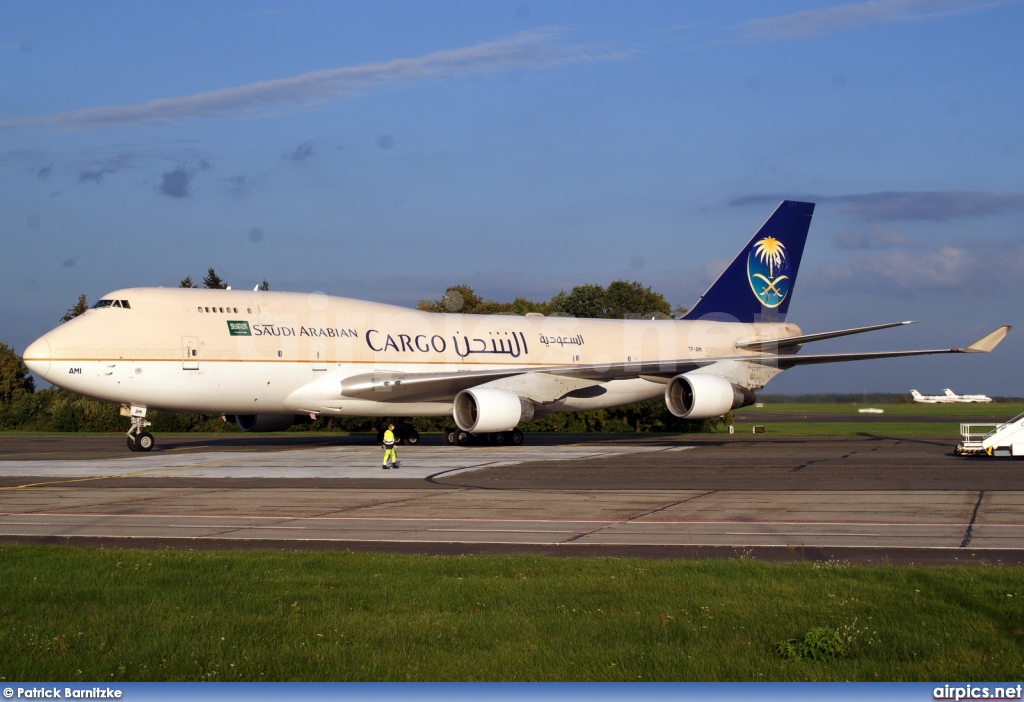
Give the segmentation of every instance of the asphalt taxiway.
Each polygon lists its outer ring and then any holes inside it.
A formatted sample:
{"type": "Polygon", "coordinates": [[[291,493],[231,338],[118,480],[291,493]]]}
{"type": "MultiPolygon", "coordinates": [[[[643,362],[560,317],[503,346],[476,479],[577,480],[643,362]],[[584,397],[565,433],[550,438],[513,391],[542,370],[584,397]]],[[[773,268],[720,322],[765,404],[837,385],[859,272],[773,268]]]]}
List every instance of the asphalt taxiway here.
{"type": "Polygon", "coordinates": [[[221,548],[347,549],[431,553],[532,553],[591,556],[632,555],[654,557],[747,556],[785,560],[822,559],[879,563],[1024,563],[1024,461],[956,458],[952,440],[877,436],[833,438],[786,438],[766,436],[532,436],[524,447],[443,447],[431,436],[421,446],[400,448],[401,469],[381,471],[379,450],[368,437],[291,436],[159,437],[158,449],[148,454],[128,453],[120,436],[0,436],[0,542],[205,549],[221,548]]]}

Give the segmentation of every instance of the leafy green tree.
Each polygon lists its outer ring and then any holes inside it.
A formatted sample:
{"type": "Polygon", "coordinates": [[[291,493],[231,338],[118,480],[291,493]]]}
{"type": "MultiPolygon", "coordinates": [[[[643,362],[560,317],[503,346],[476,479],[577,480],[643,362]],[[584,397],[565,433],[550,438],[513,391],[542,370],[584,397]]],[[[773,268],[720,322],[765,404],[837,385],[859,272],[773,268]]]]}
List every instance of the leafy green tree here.
{"type": "Polygon", "coordinates": [[[33,394],[35,388],[34,379],[30,374],[21,357],[16,354],[13,349],[5,344],[0,343],[0,404],[8,405],[25,395],[33,394]]]}
{"type": "Polygon", "coordinates": [[[685,308],[672,308],[663,295],[637,282],[618,280],[613,282],[606,288],[598,284],[586,284],[573,287],[570,292],[561,291],[548,301],[537,302],[518,297],[511,303],[483,300],[470,286],[462,284],[450,286],[440,300],[419,300],[418,309],[431,312],[458,312],[472,314],[499,314],[522,315],[529,313],[540,313],[545,315],[590,318],[628,319],[653,318],[667,318],[685,313],[685,308]]]}
{"type": "Polygon", "coordinates": [[[182,288],[192,288],[196,287],[193,282],[190,276],[186,276],[185,278],[181,280],[179,287],[182,288]]]}
{"type": "Polygon", "coordinates": [[[259,285],[258,289],[261,291],[269,291],[269,284],[267,280],[263,279],[262,283],[259,285]]]}
{"type": "Polygon", "coordinates": [[[550,302],[551,315],[584,318],[603,318],[607,316],[608,308],[607,293],[603,286],[596,284],[586,284],[576,286],[567,294],[563,291],[553,297],[550,302]]]}
{"type": "Polygon", "coordinates": [[[226,289],[228,286],[215,272],[214,268],[210,267],[208,270],[208,274],[203,278],[204,287],[211,289],[226,289]]]}
{"type": "Polygon", "coordinates": [[[518,315],[524,315],[528,313],[538,313],[546,315],[548,314],[550,306],[548,302],[534,302],[521,297],[516,297],[511,304],[511,314],[518,315]]]}
{"type": "Polygon", "coordinates": [[[74,306],[68,310],[66,314],[61,319],[62,324],[82,314],[88,310],[88,305],[86,299],[86,295],[83,294],[79,296],[78,300],[74,306]]]}
{"type": "Polygon", "coordinates": [[[672,308],[661,293],[653,292],[650,287],[644,287],[641,283],[622,280],[612,281],[606,291],[606,317],[616,319],[641,318],[669,318],[672,314],[672,308]]]}
{"type": "Polygon", "coordinates": [[[657,293],[637,282],[618,280],[613,282],[606,288],[596,284],[576,285],[569,293],[561,292],[553,297],[549,303],[550,313],[555,316],[570,316],[580,318],[629,319],[652,318],[669,318],[674,311],[661,293],[657,293]]]}
{"type": "Polygon", "coordinates": [[[433,312],[443,312],[473,314],[492,314],[523,315],[529,312],[547,313],[548,304],[543,302],[539,303],[519,297],[510,303],[482,299],[472,288],[466,285],[455,285],[448,288],[440,300],[420,300],[417,308],[424,311],[433,312]]]}
{"type": "Polygon", "coordinates": [[[444,312],[474,314],[479,312],[478,308],[484,301],[467,285],[461,284],[448,287],[440,300],[420,300],[416,309],[431,312],[444,312]]]}

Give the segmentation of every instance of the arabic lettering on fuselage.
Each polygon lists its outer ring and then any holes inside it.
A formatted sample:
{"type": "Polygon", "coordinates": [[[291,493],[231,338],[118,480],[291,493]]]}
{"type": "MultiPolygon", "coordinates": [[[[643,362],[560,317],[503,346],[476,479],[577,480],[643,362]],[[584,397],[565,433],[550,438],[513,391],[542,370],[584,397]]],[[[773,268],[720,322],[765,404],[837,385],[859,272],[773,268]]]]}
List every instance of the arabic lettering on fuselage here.
{"type": "MultiPolygon", "coordinates": [[[[453,349],[459,357],[465,358],[471,355],[507,355],[513,358],[517,358],[528,352],[525,336],[522,332],[489,332],[486,338],[482,337],[471,338],[457,333],[451,337],[453,349]]],[[[440,335],[412,334],[393,334],[370,328],[365,335],[366,344],[373,352],[424,353],[445,353],[448,349],[447,339],[440,335]]]]}
{"type": "Polygon", "coordinates": [[[329,338],[356,338],[358,334],[356,329],[332,328],[319,328],[299,326],[298,331],[293,327],[289,327],[266,324],[253,324],[252,328],[253,336],[275,336],[279,337],[302,336],[329,338]]]}
{"type": "Polygon", "coordinates": [[[546,346],[554,345],[558,345],[562,347],[566,345],[575,345],[580,346],[584,345],[584,340],[582,334],[570,337],[568,336],[550,336],[540,335],[540,342],[546,346]]]}
{"type": "Polygon", "coordinates": [[[464,358],[472,354],[491,354],[508,355],[516,359],[527,351],[525,336],[522,332],[496,332],[488,333],[490,339],[476,338],[470,339],[466,336],[462,335],[462,348],[460,348],[458,335],[452,337],[457,355],[464,358]]]}

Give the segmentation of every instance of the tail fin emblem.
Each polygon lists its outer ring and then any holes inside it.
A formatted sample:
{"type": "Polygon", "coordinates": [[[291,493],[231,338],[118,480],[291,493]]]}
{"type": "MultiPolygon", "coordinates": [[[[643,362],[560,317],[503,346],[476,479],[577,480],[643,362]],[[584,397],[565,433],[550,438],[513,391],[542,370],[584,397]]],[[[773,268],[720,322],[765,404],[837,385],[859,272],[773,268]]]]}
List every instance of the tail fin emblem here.
{"type": "Polygon", "coordinates": [[[747,265],[748,278],[752,290],[757,298],[765,307],[772,308],[778,307],[782,303],[789,291],[790,267],[784,244],[773,237],[767,236],[754,243],[749,254],[747,265]]]}

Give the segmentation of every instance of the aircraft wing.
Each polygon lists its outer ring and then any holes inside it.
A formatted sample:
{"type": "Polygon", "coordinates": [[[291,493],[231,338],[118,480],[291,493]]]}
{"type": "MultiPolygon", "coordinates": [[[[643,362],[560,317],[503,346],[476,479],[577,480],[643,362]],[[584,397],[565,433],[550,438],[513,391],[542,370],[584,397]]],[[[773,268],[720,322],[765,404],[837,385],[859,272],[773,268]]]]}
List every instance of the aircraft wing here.
{"type": "Polygon", "coordinates": [[[440,401],[451,400],[458,392],[500,379],[529,374],[557,376],[575,380],[577,388],[588,385],[577,381],[592,381],[592,385],[609,380],[645,377],[658,381],[714,363],[722,359],[708,359],[638,363],[640,362],[593,365],[514,367],[487,370],[428,373],[407,373],[396,371],[379,371],[346,378],[341,383],[342,396],[388,402],[440,401]]]}
{"type": "Polygon", "coordinates": [[[822,354],[761,356],[751,360],[761,363],[778,364],[778,368],[787,369],[800,365],[806,365],[908,356],[951,353],[973,353],[990,352],[999,344],[1009,331],[1011,327],[1007,325],[1000,327],[964,348],[897,351],[865,352],[822,354]]]}
{"type": "Polygon", "coordinates": [[[623,363],[558,366],[512,366],[498,369],[429,373],[406,373],[398,371],[379,371],[346,378],[341,383],[342,394],[348,397],[386,402],[437,401],[451,400],[458,392],[499,379],[528,374],[544,374],[598,383],[619,379],[644,378],[656,382],[666,382],[671,377],[724,361],[752,363],[787,369],[795,366],[933,354],[990,352],[1006,335],[1011,327],[1002,326],[965,348],[818,354],[768,354],[623,363]]]}
{"type": "Polygon", "coordinates": [[[760,351],[776,351],[780,349],[797,347],[802,344],[820,340],[835,338],[872,331],[913,324],[913,321],[902,321],[893,323],[888,323],[857,328],[773,339],[761,339],[750,341],[741,341],[736,344],[736,348],[760,351]]]}
{"type": "Polygon", "coordinates": [[[341,394],[347,397],[385,402],[422,402],[451,400],[461,391],[495,380],[526,373],[549,372],[552,368],[532,368],[519,366],[509,368],[477,371],[425,373],[407,373],[395,371],[380,371],[348,377],[341,382],[341,394]]]}

